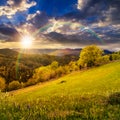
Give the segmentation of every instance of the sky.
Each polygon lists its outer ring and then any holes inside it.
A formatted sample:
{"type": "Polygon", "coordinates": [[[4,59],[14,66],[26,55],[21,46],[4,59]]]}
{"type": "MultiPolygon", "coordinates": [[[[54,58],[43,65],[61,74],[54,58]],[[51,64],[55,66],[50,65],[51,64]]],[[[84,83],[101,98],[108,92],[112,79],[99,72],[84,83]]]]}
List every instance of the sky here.
{"type": "Polygon", "coordinates": [[[21,44],[21,41],[26,38],[31,38],[32,42],[31,48],[35,48],[39,49],[46,48],[79,48],[83,47],[87,45],[95,44],[99,46],[104,49],[116,50],[120,50],[120,17],[119,13],[120,9],[120,0],[0,0],[0,48],[22,48],[24,44],[21,44]]]}

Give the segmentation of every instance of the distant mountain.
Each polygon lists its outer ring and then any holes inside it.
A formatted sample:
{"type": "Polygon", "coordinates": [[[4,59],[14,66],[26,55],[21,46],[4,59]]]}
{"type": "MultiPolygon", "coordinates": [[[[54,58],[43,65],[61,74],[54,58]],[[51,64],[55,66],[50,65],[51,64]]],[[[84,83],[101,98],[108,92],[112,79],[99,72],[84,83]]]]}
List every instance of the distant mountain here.
{"type": "Polygon", "coordinates": [[[24,54],[46,54],[50,55],[59,56],[72,55],[79,55],[79,54],[81,50],[82,49],[73,49],[68,48],[64,49],[36,49],[22,50],[22,51],[19,49],[13,49],[18,52],[22,52],[24,54]]]}
{"type": "Polygon", "coordinates": [[[114,52],[109,50],[104,50],[104,54],[112,54],[114,52]]]}
{"type": "Polygon", "coordinates": [[[18,52],[13,50],[13,49],[6,48],[4,49],[0,49],[0,55],[5,56],[11,56],[11,57],[15,55],[16,55],[20,54],[18,52]]]}
{"type": "MultiPolygon", "coordinates": [[[[72,49],[68,48],[62,49],[28,49],[20,51],[22,50],[20,49],[11,49],[5,48],[7,49],[0,49],[0,55],[3,56],[12,56],[10,57],[18,55],[20,52],[24,54],[41,54],[39,55],[45,54],[57,56],[73,55],[75,55],[79,56],[80,52],[82,49],[80,48],[72,49]]],[[[104,50],[105,55],[106,54],[110,54],[114,52],[108,50],[104,50]]]]}
{"type": "MultiPolygon", "coordinates": [[[[59,56],[70,55],[75,55],[79,56],[80,53],[82,49],[81,48],[75,49],[65,48],[67,49],[59,49],[54,51],[49,54],[52,55],[59,56]]],[[[114,52],[107,50],[103,50],[104,52],[104,54],[112,54],[114,52]]]]}
{"type": "Polygon", "coordinates": [[[54,51],[58,49],[22,49],[24,50],[18,49],[14,49],[14,51],[20,52],[24,54],[49,54],[54,51]]]}
{"type": "Polygon", "coordinates": [[[68,48],[64,49],[23,49],[25,50],[17,49],[11,49],[7,48],[5,49],[0,49],[0,55],[3,56],[11,56],[11,57],[19,54],[20,52],[24,54],[41,54],[39,55],[45,54],[57,56],[72,55],[79,55],[79,54],[81,50],[82,49],[72,49],[68,48]]]}
{"type": "Polygon", "coordinates": [[[56,50],[49,54],[52,55],[58,56],[71,55],[79,55],[81,50],[83,49],[71,49],[67,48],[65,49],[60,49],[56,50]]]}

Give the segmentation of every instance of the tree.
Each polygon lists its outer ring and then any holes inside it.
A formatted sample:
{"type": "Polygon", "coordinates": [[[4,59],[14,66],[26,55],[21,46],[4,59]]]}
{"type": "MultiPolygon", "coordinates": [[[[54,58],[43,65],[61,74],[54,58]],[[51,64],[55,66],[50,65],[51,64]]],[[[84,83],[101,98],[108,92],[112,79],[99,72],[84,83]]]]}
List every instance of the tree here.
{"type": "Polygon", "coordinates": [[[63,75],[65,71],[65,69],[61,66],[59,66],[56,71],[57,76],[59,77],[63,75]]]}
{"type": "Polygon", "coordinates": [[[79,68],[77,64],[77,62],[73,61],[72,60],[69,64],[69,69],[71,72],[74,71],[79,70],[79,68]]]}
{"type": "Polygon", "coordinates": [[[53,61],[51,64],[51,69],[56,70],[58,68],[59,64],[57,61],[53,61]]]}
{"type": "Polygon", "coordinates": [[[1,77],[0,78],[0,89],[1,91],[5,89],[5,79],[1,77]]]}
{"type": "Polygon", "coordinates": [[[8,86],[8,90],[12,91],[10,90],[16,90],[21,88],[22,87],[20,83],[18,82],[20,81],[13,81],[11,82],[10,82],[8,86]]]}
{"type": "Polygon", "coordinates": [[[79,65],[83,67],[90,67],[94,66],[98,58],[99,59],[102,55],[103,51],[98,47],[95,45],[91,45],[86,47],[81,51],[80,55],[80,59],[78,61],[79,65]]]}

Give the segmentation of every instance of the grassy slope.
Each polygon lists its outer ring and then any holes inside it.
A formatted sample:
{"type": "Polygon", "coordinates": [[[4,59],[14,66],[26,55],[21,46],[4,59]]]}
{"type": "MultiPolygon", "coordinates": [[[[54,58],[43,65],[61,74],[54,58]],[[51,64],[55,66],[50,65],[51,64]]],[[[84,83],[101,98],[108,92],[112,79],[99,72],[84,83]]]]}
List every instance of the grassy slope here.
{"type": "Polygon", "coordinates": [[[88,71],[75,72],[66,76],[63,77],[57,80],[48,82],[43,84],[31,87],[26,88],[21,90],[15,91],[15,95],[16,93],[19,98],[19,99],[23,99],[27,97],[29,100],[29,98],[34,99],[37,97],[41,96],[42,97],[47,97],[53,95],[67,95],[86,94],[99,94],[103,95],[103,94],[107,95],[113,93],[111,92],[120,91],[120,62],[114,62],[116,63],[111,63],[106,65],[91,69],[87,70],[88,71]]]}
{"type": "Polygon", "coordinates": [[[54,119],[79,120],[83,119],[94,120],[92,119],[99,120],[118,120],[120,117],[120,67],[120,62],[115,62],[99,67],[90,69],[86,71],[76,72],[60,78],[60,79],[53,81],[47,82],[43,84],[30,87],[16,91],[12,92],[13,96],[9,97],[8,101],[11,103],[7,104],[3,100],[0,105],[5,107],[4,108],[0,107],[0,113],[1,120],[6,118],[19,120],[17,119],[41,120],[54,119]],[[119,93],[117,97],[113,94],[117,92],[119,93]],[[10,114],[5,114],[8,113],[10,114]],[[2,118],[1,116],[2,113],[2,118]]]}

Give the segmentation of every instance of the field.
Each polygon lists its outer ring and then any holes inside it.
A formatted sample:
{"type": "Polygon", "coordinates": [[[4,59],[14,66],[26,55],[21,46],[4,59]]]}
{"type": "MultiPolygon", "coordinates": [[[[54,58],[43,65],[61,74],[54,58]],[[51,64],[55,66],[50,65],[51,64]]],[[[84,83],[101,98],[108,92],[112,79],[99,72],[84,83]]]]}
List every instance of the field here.
{"type": "Polygon", "coordinates": [[[40,83],[37,85],[8,93],[0,93],[0,120],[59,120],[57,119],[63,120],[61,119],[70,120],[119,120],[120,118],[120,61],[111,63],[98,67],[76,72],[74,72],[68,75],[62,77],[56,80],[54,80],[44,83],[40,83]]]}

